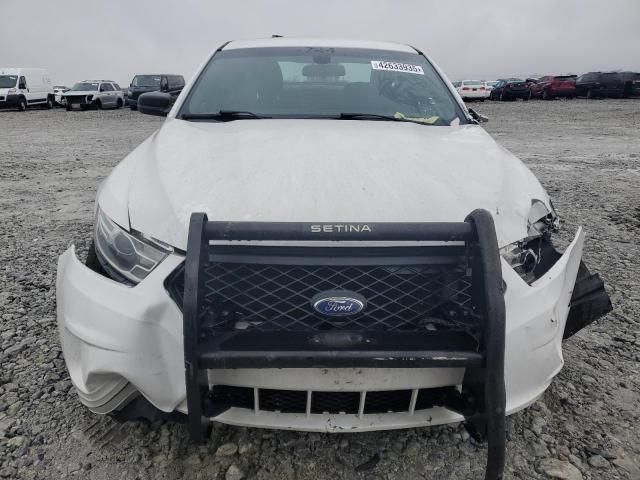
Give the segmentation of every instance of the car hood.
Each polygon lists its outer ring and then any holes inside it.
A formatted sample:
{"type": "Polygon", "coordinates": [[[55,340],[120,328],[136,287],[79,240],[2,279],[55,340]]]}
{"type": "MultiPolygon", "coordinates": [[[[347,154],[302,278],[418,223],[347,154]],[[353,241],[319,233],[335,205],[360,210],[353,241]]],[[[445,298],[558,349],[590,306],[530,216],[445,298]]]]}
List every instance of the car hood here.
{"type": "Polygon", "coordinates": [[[326,120],[243,120],[227,122],[194,122],[169,118],[162,127],[121,162],[102,186],[98,200],[101,208],[117,222],[181,249],[186,249],[189,218],[192,212],[206,212],[210,220],[237,221],[363,222],[413,222],[462,221],[475,208],[484,208],[494,216],[499,242],[502,246],[527,236],[527,219],[533,198],[549,204],[547,195],[533,175],[517,158],[497,144],[480,126],[471,125],[444,127],[399,122],[326,120]]]}

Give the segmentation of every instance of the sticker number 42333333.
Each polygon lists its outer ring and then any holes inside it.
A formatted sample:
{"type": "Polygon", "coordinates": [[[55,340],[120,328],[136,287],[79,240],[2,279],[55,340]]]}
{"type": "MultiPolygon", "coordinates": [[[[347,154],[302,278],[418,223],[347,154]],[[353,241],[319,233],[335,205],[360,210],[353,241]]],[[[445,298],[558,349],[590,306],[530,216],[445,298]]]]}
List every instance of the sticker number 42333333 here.
{"type": "Polygon", "coordinates": [[[418,65],[409,64],[392,62],[380,61],[371,61],[372,69],[378,70],[382,70],[398,72],[411,73],[415,74],[424,75],[424,72],[422,67],[418,65]]]}

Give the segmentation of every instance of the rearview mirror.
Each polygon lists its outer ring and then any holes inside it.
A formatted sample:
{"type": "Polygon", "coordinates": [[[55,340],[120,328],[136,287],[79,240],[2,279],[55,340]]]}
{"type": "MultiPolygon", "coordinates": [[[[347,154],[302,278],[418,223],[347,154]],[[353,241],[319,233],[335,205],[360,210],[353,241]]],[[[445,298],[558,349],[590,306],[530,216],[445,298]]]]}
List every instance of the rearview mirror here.
{"type": "Polygon", "coordinates": [[[171,109],[172,99],[171,95],[163,92],[150,92],[139,95],[137,108],[141,113],[159,116],[166,116],[171,109]]]}

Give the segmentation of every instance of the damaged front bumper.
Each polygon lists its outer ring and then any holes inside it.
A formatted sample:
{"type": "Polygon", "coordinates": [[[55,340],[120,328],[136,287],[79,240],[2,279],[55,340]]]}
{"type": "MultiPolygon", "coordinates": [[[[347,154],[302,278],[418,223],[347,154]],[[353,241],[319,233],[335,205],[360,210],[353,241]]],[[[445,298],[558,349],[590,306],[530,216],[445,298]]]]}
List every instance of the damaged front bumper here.
{"type": "MultiPolygon", "coordinates": [[[[486,414],[486,404],[470,407],[464,404],[465,398],[478,397],[465,392],[465,386],[477,389],[481,378],[501,368],[486,370],[486,357],[460,352],[413,351],[384,356],[346,357],[341,351],[324,358],[294,354],[281,347],[271,355],[252,355],[255,345],[238,356],[200,342],[185,345],[183,313],[165,288],[184,262],[182,255],[171,254],[136,287],[126,287],[91,270],[78,261],[72,248],[60,257],[57,283],[59,331],[70,376],[82,402],[98,414],[122,407],[138,393],[162,412],[181,411],[194,420],[194,399],[201,409],[191,427],[213,420],[236,425],[315,431],[362,431],[411,427],[463,421],[474,421],[486,414]],[[190,406],[187,400],[188,378],[194,380],[190,406]],[[199,366],[190,371],[196,354],[199,366]],[[185,358],[187,358],[187,379],[185,383],[185,358]]],[[[610,304],[598,278],[591,276],[581,262],[584,234],[580,228],[571,244],[546,273],[529,285],[502,258],[495,279],[501,276],[506,288],[503,295],[506,321],[504,328],[504,385],[507,399],[501,412],[510,414],[531,404],[542,394],[563,364],[561,342],[565,332],[572,333],[610,309],[610,304]]],[[[332,343],[337,339],[324,336],[319,341],[332,343]]],[[[284,334],[280,343],[288,343],[284,334]]]]}

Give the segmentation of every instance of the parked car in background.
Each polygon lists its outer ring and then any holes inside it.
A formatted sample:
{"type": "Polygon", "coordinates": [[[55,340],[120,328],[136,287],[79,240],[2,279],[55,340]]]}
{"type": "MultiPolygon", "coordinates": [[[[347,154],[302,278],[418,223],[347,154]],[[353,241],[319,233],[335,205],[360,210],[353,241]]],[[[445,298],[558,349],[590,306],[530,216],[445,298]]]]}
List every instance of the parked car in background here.
{"type": "Polygon", "coordinates": [[[64,106],[64,99],[63,94],[70,89],[66,86],[62,85],[55,85],[53,88],[54,99],[54,103],[58,105],[64,106]]]}
{"type": "Polygon", "coordinates": [[[139,96],[144,93],[158,91],[168,93],[172,96],[174,101],[182,90],[185,84],[183,75],[165,74],[142,74],[134,76],[129,88],[128,103],[132,110],[136,110],[139,96]]]}
{"type": "Polygon", "coordinates": [[[527,101],[529,97],[529,86],[524,80],[517,78],[510,78],[508,79],[500,79],[498,82],[490,92],[490,99],[504,101],[515,100],[519,98],[527,101]]]}
{"type": "Polygon", "coordinates": [[[54,95],[51,81],[47,71],[45,69],[33,68],[0,68],[0,108],[15,108],[19,111],[25,111],[28,107],[37,106],[49,108],[53,108],[54,102],[54,95]]]}
{"type": "Polygon", "coordinates": [[[490,97],[490,93],[498,82],[497,80],[495,81],[484,81],[486,93],[488,99],[490,97]]]}
{"type": "Polygon", "coordinates": [[[620,98],[624,95],[624,86],[623,77],[620,72],[590,72],[579,76],[576,80],[576,96],[583,96],[589,98],[603,97],[620,98]]]}
{"type": "Polygon", "coordinates": [[[457,83],[456,89],[458,93],[464,101],[468,101],[477,100],[484,101],[484,99],[488,97],[484,82],[479,80],[464,80],[457,83]]]}
{"type": "Polygon", "coordinates": [[[640,96],[640,73],[636,72],[622,72],[623,84],[623,97],[625,98],[633,96],[640,96]]]}
{"type": "Polygon", "coordinates": [[[550,100],[557,97],[564,97],[571,98],[575,97],[576,91],[576,81],[577,75],[559,75],[555,76],[546,76],[542,77],[535,82],[529,85],[530,98],[541,98],[545,100],[550,100]]]}
{"type": "Polygon", "coordinates": [[[124,104],[124,97],[120,86],[116,83],[110,80],[86,80],[76,84],[68,91],[63,95],[66,102],[66,107],[68,111],[72,110],[75,105],[84,110],[91,108],[121,108],[124,104]]]}

